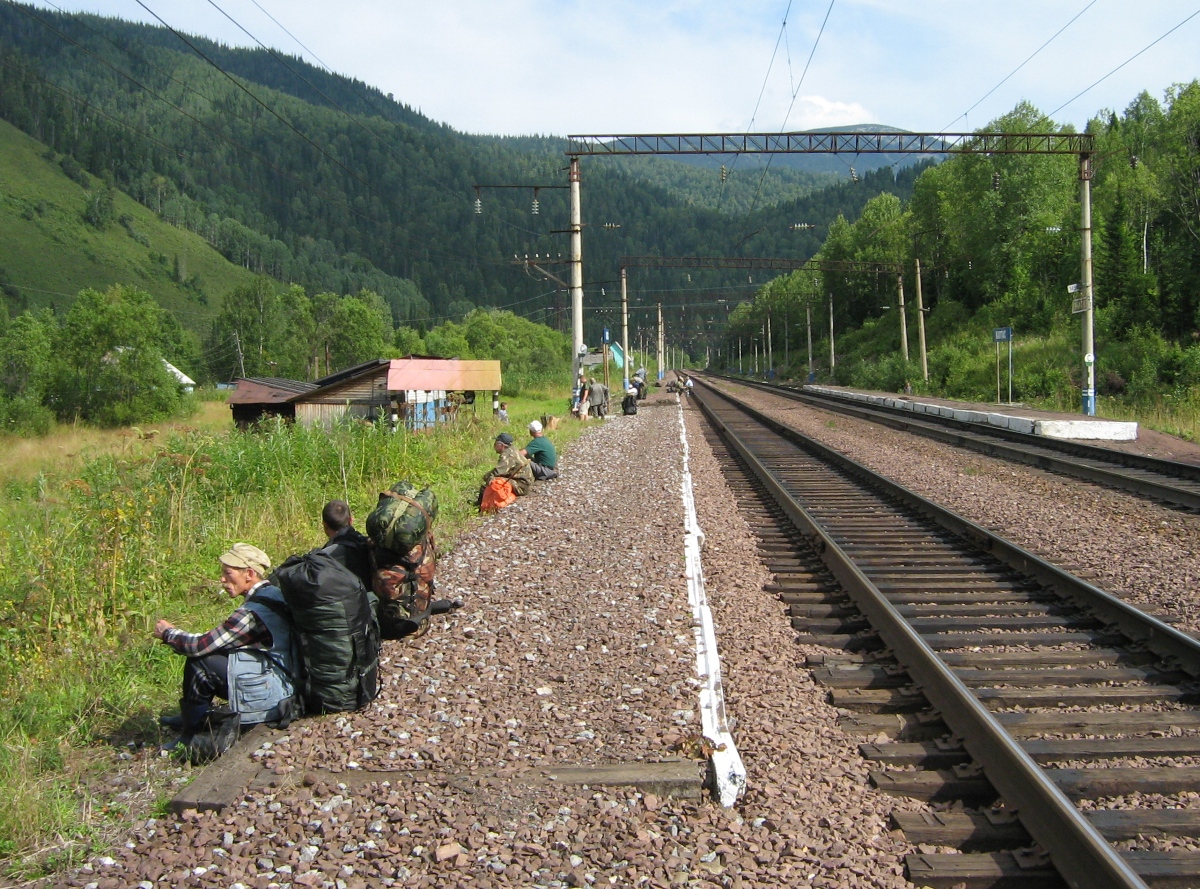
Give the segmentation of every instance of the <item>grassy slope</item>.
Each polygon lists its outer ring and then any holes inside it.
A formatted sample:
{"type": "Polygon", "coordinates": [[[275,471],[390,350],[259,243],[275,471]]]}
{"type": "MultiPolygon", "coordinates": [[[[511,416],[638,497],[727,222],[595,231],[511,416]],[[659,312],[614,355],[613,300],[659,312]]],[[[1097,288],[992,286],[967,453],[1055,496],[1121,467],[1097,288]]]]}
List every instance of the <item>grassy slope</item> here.
{"type": "Polygon", "coordinates": [[[89,192],[64,174],[58,164],[43,157],[47,147],[0,120],[0,266],[21,291],[29,308],[70,305],[78,291],[87,287],[103,289],[112,284],[127,284],[147,291],[175,315],[184,327],[204,334],[225,293],[254,279],[252,273],[227,261],[199,236],[161,221],[152,211],[120,192],[116,193],[114,216],[131,215],[135,229],[148,237],[149,247],[139,243],[116,221],[105,231],[97,231],[82,220],[89,192]],[[175,258],[178,254],[186,263],[186,274],[200,276],[199,292],[173,280],[175,258]],[[40,201],[45,205],[42,214],[29,213],[40,201]],[[166,256],[166,262],[152,260],[152,252],[166,256]]]}

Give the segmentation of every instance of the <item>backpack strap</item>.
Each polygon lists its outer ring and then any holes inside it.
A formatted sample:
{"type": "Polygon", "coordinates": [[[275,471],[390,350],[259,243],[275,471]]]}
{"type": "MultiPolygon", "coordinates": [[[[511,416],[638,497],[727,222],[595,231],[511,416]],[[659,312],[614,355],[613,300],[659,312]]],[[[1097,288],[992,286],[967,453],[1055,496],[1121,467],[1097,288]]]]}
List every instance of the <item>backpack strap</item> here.
{"type": "Polygon", "coordinates": [[[421,544],[425,543],[431,532],[433,523],[433,519],[424,506],[414,499],[389,490],[380,493],[384,496],[403,501],[417,508],[420,513],[424,516],[426,523],[426,529],[420,542],[421,544]]]}

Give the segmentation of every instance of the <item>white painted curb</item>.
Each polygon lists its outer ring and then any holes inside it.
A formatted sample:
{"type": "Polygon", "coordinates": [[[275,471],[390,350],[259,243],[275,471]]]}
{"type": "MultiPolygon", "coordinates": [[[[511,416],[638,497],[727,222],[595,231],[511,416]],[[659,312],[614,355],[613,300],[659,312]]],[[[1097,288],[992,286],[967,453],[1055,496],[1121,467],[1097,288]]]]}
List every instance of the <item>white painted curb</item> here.
{"type": "Polygon", "coordinates": [[[685,523],[684,545],[685,551],[685,569],[690,603],[692,607],[697,656],[697,672],[702,683],[699,696],[703,735],[724,749],[714,751],[710,756],[719,801],[724,806],[732,806],[746,788],[746,771],[730,732],[725,712],[719,657],[715,629],[706,596],[701,554],[705,537],[697,521],[689,463],[689,452],[682,406],[678,411],[683,459],[682,477],[682,493],[685,523]]]}

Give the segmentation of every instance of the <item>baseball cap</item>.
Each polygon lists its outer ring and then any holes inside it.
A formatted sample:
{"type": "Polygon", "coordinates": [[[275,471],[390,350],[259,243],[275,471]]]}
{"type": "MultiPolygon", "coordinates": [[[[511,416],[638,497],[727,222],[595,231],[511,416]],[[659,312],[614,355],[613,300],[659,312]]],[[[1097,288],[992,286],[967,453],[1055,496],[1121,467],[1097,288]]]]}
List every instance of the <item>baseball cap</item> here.
{"type": "Polygon", "coordinates": [[[532,420],[529,425],[528,428],[531,433],[537,433],[543,431],[543,426],[541,422],[537,420],[532,420]]]}
{"type": "Polygon", "coordinates": [[[268,555],[260,549],[250,544],[240,542],[234,544],[231,548],[220,556],[219,560],[221,564],[237,568],[252,568],[261,576],[265,578],[271,568],[271,561],[268,555]]]}
{"type": "Polygon", "coordinates": [[[514,439],[512,435],[506,432],[505,433],[501,433],[496,437],[495,441],[503,444],[507,446],[510,446],[514,444],[514,439]]]}

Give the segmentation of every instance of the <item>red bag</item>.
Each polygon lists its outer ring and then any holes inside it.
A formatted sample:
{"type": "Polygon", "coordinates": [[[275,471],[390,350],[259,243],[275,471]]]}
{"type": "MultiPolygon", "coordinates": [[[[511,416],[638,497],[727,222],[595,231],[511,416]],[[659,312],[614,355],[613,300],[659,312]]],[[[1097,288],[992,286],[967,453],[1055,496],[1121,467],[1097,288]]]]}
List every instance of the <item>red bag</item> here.
{"type": "Polygon", "coordinates": [[[479,507],[481,512],[493,512],[512,504],[518,499],[508,478],[498,477],[490,480],[484,488],[479,507]]]}

